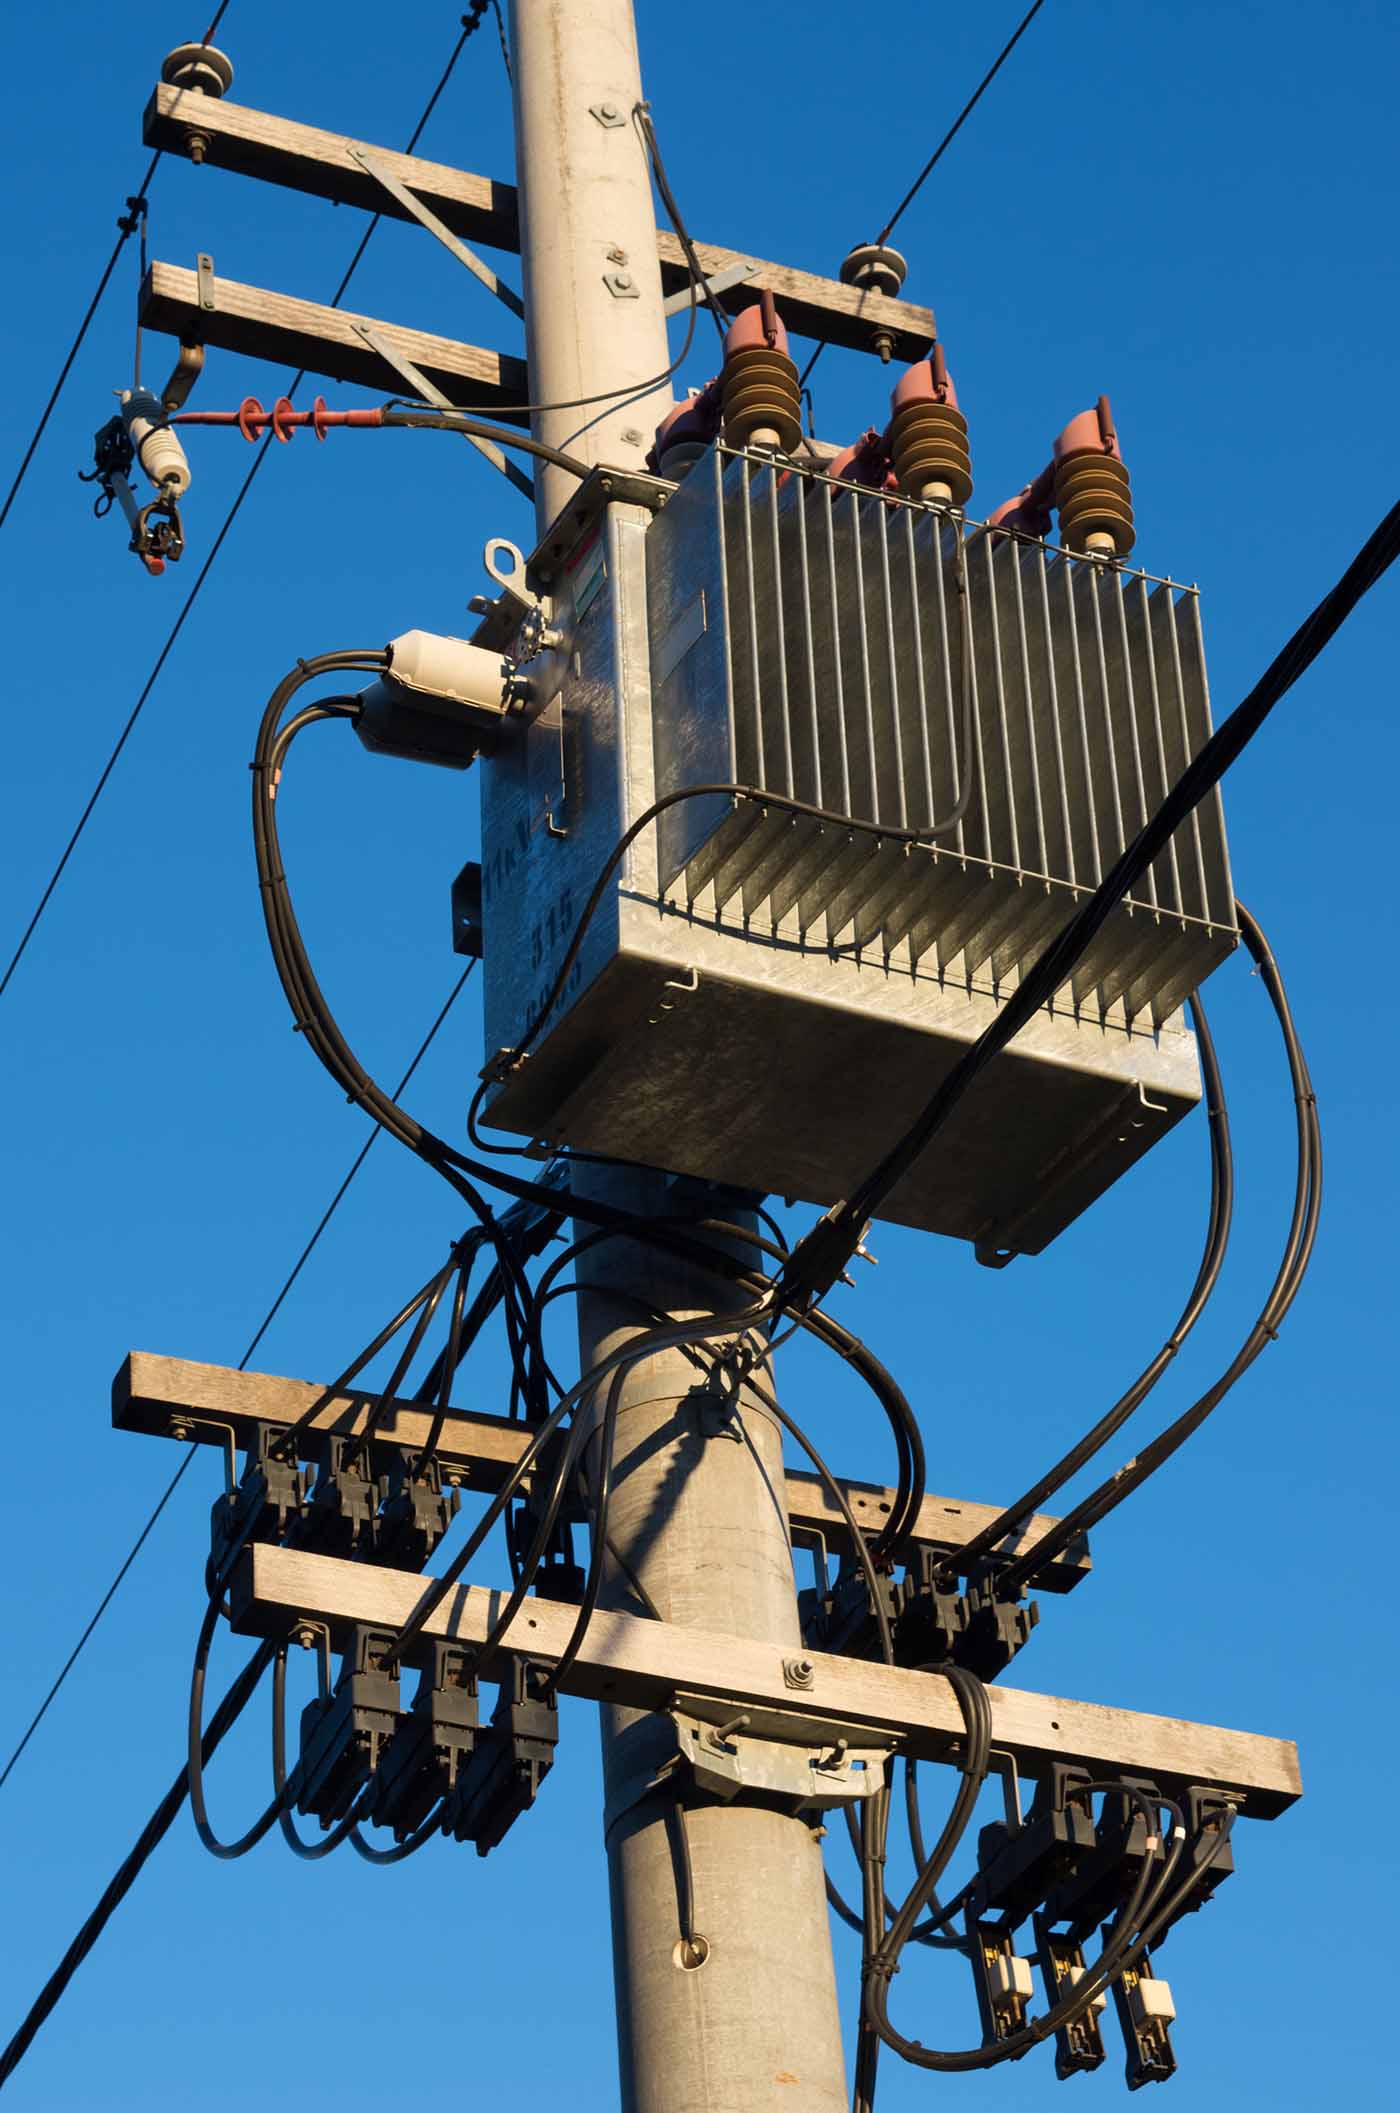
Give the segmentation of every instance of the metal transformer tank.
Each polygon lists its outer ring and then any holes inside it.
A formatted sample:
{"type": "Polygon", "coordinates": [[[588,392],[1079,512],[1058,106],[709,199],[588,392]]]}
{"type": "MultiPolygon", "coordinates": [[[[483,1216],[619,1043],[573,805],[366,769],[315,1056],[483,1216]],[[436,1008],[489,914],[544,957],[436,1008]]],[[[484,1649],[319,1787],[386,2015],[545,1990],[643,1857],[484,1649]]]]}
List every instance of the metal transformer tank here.
{"type": "MultiPolygon", "coordinates": [[[[837,484],[817,471],[716,445],[681,483],[593,476],[532,561],[532,575],[569,642],[562,691],[484,765],[482,879],[488,1059],[514,1048],[544,1001],[597,876],[622,835],[664,795],[738,784],[820,809],[805,816],[726,793],[680,799],[641,831],[602,894],[566,983],[527,1056],[493,1084],[486,1119],[536,1139],[825,1205],[854,1188],[1131,837],[1211,731],[1196,593],[1135,571],[966,523],[939,508],[837,484]],[[953,813],[970,773],[963,820],[925,844],[904,840],[953,813]]],[[[1196,1049],[1179,1008],[1237,941],[1222,814],[1217,797],[1201,807],[1105,929],[1071,984],[990,1068],[949,1128],[890,1195],[889,1218],[973,1241],[984,1258],[1040,1250],[1200,1099],[1196,1049]]]]}

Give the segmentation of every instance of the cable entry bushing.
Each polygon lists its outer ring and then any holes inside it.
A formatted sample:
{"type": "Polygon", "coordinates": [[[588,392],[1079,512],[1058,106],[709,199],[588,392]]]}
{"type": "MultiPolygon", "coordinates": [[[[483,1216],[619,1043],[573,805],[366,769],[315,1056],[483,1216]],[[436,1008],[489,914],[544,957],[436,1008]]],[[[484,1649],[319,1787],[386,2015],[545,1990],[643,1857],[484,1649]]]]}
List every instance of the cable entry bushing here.
{"type": "Polygon", "coordinates": [[[1055,441],[1053,452],[1054,499],[1063,543],[1072,550],[1126,557],[1135,545],[1135,529],[1128,472],[1122,461],[1107,396],[1100,396],[1094,408],[1076,415],[1055,441]]]}
{"type": "Polygon", "coordinates": [[[752,304],[737,317],[726,334],[724,364],[721,381],[724,442],[734,447],[755,446],[791,453],[801,441],[800,394],[797,368],[789,353],[787,333],[778,316],[772,295],[765,291],[758,302],[752,304]]]}
{"type": "Polygon", "coordinates": [[[956,393],[940,347],[936,344],[929,359],[918,362],[903,373],[891,396],[892,416],[886,438],[900,489],[914,499],[964,506],[973,490],[967,422],[957,405],[956,393]]]}

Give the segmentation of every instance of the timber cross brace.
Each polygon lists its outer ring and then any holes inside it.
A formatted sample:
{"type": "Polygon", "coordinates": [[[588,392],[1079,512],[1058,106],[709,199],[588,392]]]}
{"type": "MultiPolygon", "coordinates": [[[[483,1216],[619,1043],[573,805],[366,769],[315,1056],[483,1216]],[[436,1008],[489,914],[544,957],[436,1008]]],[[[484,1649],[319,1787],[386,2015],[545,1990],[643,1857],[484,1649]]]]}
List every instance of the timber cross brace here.
{"type": "MultiPolygon", "coordinates": [[[[965,1727],[951,1689],[939,1675],[813,1651],[799,1686],[778,1647],[613,1611],[598,1611],[560,1685],[561,1691],[651,1711],[683,1707],[692,1716],[718,1725],[742,1712],[749,1736],[801,1742],[836,1740],[943,1762],[955,1757],[965,1727]]],[[[1231,1795],[1245,1817],[1273,1818],[1302,1793],[1296,1748],[1285,1740],[995,1686],[990,1689],[995,1745],[1023,1776],[1037,1778],[1059,1763],[1103,1775],[1147,1775],[1164,1787],[1191,1785],[1231,1795]]],[[[432,1588],[431,1578],[261,1542],[244,1548],[231,1580],[234,1627],[277,1640],[319,1623],[342,1648],[355,1628],[398,1632],[432,1588]]],[[[231,1448],[249,1446],[258,1427],[294,1425],[326,1392],[310,1383],[133,1352],[113,1380],[113,1421],[116,1427],[231,1448]]],[[[427,1406],[357,1392],[325,1401],[301,1437],[308,1447],[372,1429],[371,1464],[417,1450],[433,1417],[427,1406]]],[[[442,1431],[439,1459],[443,1474],[484,1495],[500,1488],[530,1439],[518,1421],[452,1410],[442,1431]]],[[[515,1659],[552,1666],[563,1654],[574,1625],[574,1609],[564,1602],[528,1596],[493,1648],[486,1676],[498,1679],[515,1659]]],[[[425,1622],[404,1661],[424,1665],[436,1643],[478,1647],[495,1625],[505,1595],[462,1584],[449,1592],[425,1622]]],[[[790,1529],[841,1547],[839,1513],[814,1476],[786,1476],[790,1529]]],[[[927,1498],[915,1538],[953,1552],[991,1519],[992,1507],[927,1498]]],[[[1061,1593],[1089,1573],[1088,1553],[1071,1548],[1036,1583],[1061,1593]]],[[[846,1483],[851,1509],[875,1530],[889,1493],[846,1483]]],[[[1056,1522],[1036,1517],[1019,1544],[1028,1548],[1056,1522]]]]}

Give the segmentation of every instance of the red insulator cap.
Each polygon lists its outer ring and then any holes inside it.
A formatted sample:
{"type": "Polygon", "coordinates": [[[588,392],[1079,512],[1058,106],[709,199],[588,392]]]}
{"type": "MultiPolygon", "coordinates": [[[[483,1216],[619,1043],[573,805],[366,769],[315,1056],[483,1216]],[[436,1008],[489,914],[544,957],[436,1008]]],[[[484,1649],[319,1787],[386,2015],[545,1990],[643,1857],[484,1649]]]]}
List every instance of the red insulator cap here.
{"type": "Polygon", "coordinates": [[[674,406],[656,427],[653,447],[647,459],[649,467],[655,471],[665,451],[682,444],[709,445],[718,435],[722,410],[720,383],[713,378],[694,398],[685,399],[674,406]]]}
{"type": "Polygon", "coordinates": [[[726,356],[738,351],[762,347],[785,354],[790,353],[787,332],[778,315],[772,293],[765,290],[758,300],[743,310],[730,325],[725,335],[724,348],[726,356]]]}
{"type": "Polygon", "coordinates": [[[891,410],[896,412],[908,403],[934,402],[958,409],[956,391],[945,363],[941,346],[935,345],[930,356],[907,368],[896,384],[891,394],[891,410]]]}
{"type": "Polygon", "coordinates": [[[1053,443],[1053,460],[1059,461],[1073,454],[1088,452],[1104,453],[1118,460],[1122,458],[1107,396],[1101,396],[1095,406],[1075,415],[1053,443]]]}
{"type": "Polygon", "coordinates": [[[897,483],[883,436],[872,426],[858,440],[841,451],[828,466],[827,475],[835,480],[849,482],[877,490],[897,490],[897,483]]]}

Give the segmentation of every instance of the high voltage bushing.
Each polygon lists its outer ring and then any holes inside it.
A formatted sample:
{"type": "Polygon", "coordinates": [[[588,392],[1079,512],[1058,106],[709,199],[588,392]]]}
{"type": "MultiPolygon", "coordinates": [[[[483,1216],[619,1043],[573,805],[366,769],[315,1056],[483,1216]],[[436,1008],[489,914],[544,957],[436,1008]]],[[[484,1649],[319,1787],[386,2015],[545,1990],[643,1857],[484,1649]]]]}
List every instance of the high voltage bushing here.
{"type": "Polygon", "coordinates": [[[1126,557],[1136,542],[1128,472],[1121,459],[1108,398],[1101,394],[1094,409],[1081,413],[1069,423],[1054,444],[1053,487],[1062,540],[1070,549],[1126,557]]]}
{"type": "Polygon", "coordinates": [[[941,346],[935,345],[930,358],[908,368],[891,393],[892,416],[886,439],[900,491],[916,499],[963,506],[973,491],[967,421],[958,407],[954,386],[947,370],[941,346]]]}
{"type": "Polygon", "coordinates": [[[771,294],[765,290],[759,301],[742,311],[726,332],[724,364],[721,383],[724,440],[731,446],[752,446],[791,453],[801,440],[800,393],[797,368],[788,351],[788,339],[771,294]]]}

